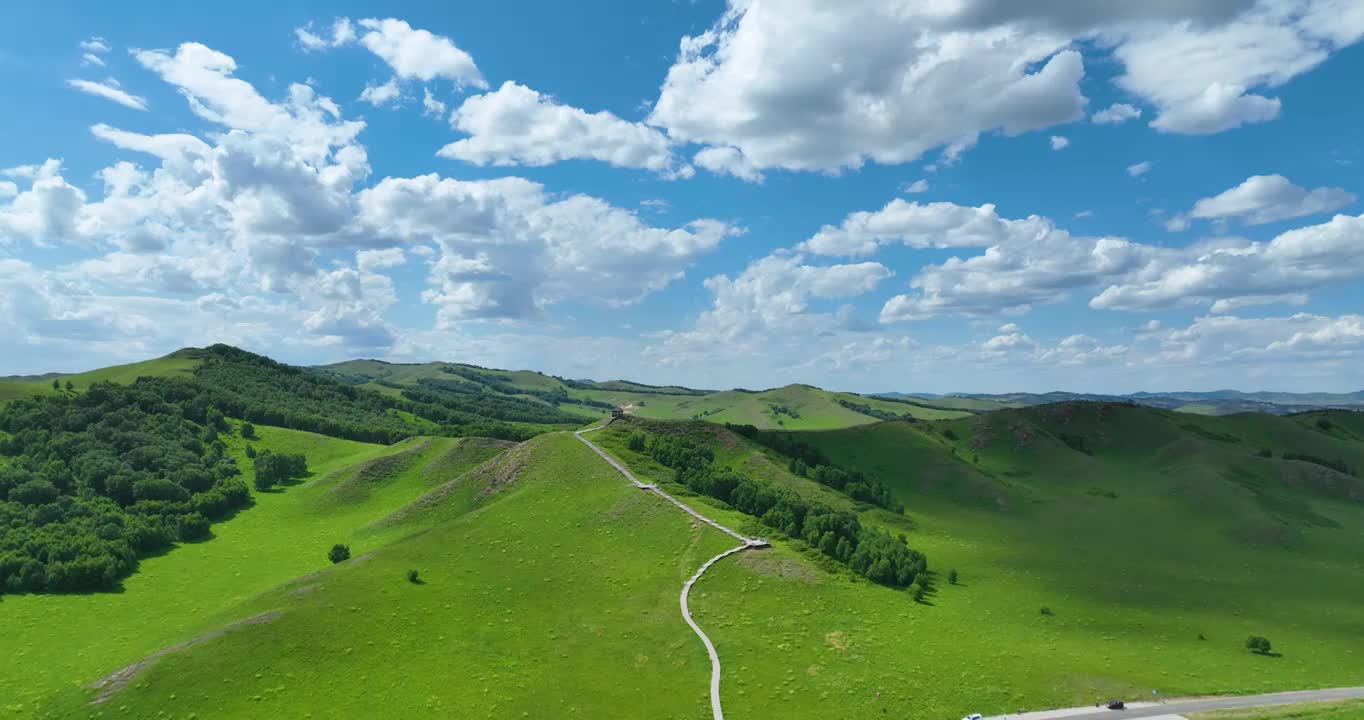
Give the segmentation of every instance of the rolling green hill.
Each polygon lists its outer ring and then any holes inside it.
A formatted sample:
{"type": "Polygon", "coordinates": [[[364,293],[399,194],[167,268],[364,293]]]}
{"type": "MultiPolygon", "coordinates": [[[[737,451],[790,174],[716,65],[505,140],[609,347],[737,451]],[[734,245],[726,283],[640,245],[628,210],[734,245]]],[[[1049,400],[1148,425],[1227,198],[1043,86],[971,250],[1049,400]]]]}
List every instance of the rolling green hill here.
{"type": "MultiPolygon", "coordinates": [[[[1206,417],[1125,404],[1077,402],[883,422],[847,404],[890,415],[932,410],[938,399],[876,400],[803,386],[697,395],[591,389],[545,376],[440,364],[395,366],[368,360],[304,372],[224,349],[209,349],[191,373],[134,381],[142,411],[203,429],[202,450],[234,462],[248,488],[255,478],[251,453],[301,454],[309,475],[269,490],[250,489],[250,504],[213,521],[209,536],[145,555],[113,592],[0,595],[5,663],[0,669],[0,708],[19,717],[616,717],[699,718],[708,716],[706,654],[678,614],[678,590],[699,565],[734,541],[625,480],[560,425],[495,421],[534,431],[525,442],[419,434],[473,427],[437,421],[475,409],[500,414],[603,408],[554,399],[570,394],[644,402],[592,438],[636,474],[728,527],[773,543],[717,563],[691,591],[691,612],[719,649],[725,714],[731,718],[942,717],[1086,704],[1112,696],[1231,693],[1364,684],[1364,564],[1364,414],[1344,412],[1206,417]],[[833,516],[927,557],[929,580],[903,588],[822,539],[786,529],[792,518],[753,510],[780,497],[833,516]],[[679,472],[692,450],[711,458],[704,477],[679,472]],[[1247,635],[1271,637],[1277,657],[1245,652],[1247,635]],[[350,545],[351,559],[332,566],[326,552],[335,542],[350,545]],[[336,437],[382,430],[389,445],[336,437]],[[316,426],[324,434],[274,426],[268,419],[316,426]],[[252,417],[254,437],[244,437],[243,413],[252,417]]],[[[44,402],[70,410],[108,390],[51,391],[44,402]]],[[[75,476],[87,477],[80,444],[52,436],[75,476]]],[[[40,499],[19,518],[37,523],[68,506],[40,499]]],[[[0,433],[0,465],[20,461],[9,453],[17,427],[0,433]]],[[[62,468],[39,463],[32,471],[62,487],[62,468]]],[[[168,508],[153,503],[124,508],[148,516],[168,508]]]]}

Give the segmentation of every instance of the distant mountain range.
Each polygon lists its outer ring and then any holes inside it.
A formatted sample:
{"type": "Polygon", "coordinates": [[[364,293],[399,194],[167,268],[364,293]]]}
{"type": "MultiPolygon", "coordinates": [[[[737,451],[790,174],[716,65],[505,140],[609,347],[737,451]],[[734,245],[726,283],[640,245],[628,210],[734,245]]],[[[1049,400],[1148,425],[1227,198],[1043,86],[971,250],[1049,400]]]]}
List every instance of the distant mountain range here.
{"type": "Polygon", "coordinates": [[[1234,390],[1219,390],[1207,392],[1171,392],[1161,393],[1141,392],[1123,395],[1060,392],[987,394],[981,393],[952,393],[944,395],[925,393],[879,393],[879,397],[941,399],[960,398],[996,403],[1003,407],[1019,407],[1078,400],[1129,402],[1165,409],[1212,415],[1224,415],[1245,412],[1260,412],[1280,415],[1331,408],[1364,410],[1364,391],[1349,393],[1315,393],[1245,392],[1234,390]]]}

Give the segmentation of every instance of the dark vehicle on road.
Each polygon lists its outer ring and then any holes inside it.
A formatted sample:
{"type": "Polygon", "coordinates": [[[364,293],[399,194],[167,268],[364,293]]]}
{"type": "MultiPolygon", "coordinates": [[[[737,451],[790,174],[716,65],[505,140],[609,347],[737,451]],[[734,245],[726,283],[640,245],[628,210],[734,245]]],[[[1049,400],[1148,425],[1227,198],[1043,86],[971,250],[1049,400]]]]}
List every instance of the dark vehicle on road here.
{"type": "Polygon", "coordinates": [[[1107,709],[1114,710],[1120,710],[1125,709],[1125,705],[1124,701],[1115,699],[1110,701],[1106,704],[1107,709]]]}

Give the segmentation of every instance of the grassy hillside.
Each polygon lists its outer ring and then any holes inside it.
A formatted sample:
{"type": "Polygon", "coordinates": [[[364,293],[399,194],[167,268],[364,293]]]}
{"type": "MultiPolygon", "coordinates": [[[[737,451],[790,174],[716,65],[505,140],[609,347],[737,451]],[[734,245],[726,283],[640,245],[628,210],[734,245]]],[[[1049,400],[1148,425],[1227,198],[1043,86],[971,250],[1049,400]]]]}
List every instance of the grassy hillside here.
{"type": "Polygon", "coordinates": [[[58,380],[64,393],[66,383],[71,382],[74,391],[84,391],[92,383],[106,381],[124,384],[131,383],[139,377],[189,377],[202,361],[182,351],[164,357],[130,364],[106,367],[82,373],[57,375],[43,380],[26,380],[0,379],[0,402],[16,398],[39,394],[58,392],[52,388],[52,379],[58,380]]]}
{"type": "MultiPolygon", "coordinates": [[[[157,650],[225,623],[242,603],[278,584],[328,567],[326,552],[334,542],[349,543],[357,556],[376,546],[380,539],[362,531],[364,526],[387,515],[434,486],[451,479],[499,451],[472,439],[416,438],[388,448],[283,429],[257,426],[256,449],[305,453],[312,473],[307,483],[273,492],[254,492],[255,505],[213,528],[213,537],[142,561],[139,571],[125,580],[121,592],[83,595],[16,595],[3,598],[7,654],[13,659],[0,674],[0,695],[21,708],[45,707],[51,698],[157,650]]],[[[243,455],[246,442],[235,436],[228,445],[250,479],[251,465],[243,455]]]]}
{"type": "MultiPolygon", "coordinates": [[[[218,625],[240,618],[266,618],[160,658],[103,707],[138,718],[165,711],[179,717],[410,717],[614,717],[647,701],[652,718],[699,718],[706,712],[708,665],[699,644],[677,615],[677,589],[699,563],[733,542],[708,527],[699,528],[672,507],[634,489],[568,434],[557,434],[534,439],[512,453],[495,473],[499,483],[478,509],[434,525],[364,556],[239,602],[214,619],[218,625]],[[419,569],[423,584],[409,583],[404,576],[408,569],[419,569]]],[[[37,716],[80,717],[99,711],[83,706],[92,694],[72,687],[40,704],[37,716]]],[[[116,668],[118,662],[90,663],[85,679],[116,668]]],[[[366,516],[379,509],[366,500],[366,516]]]]}
{"type": "Polygon", "coordinates": [[[1190,720],[1356,720],[1364,716],[1364,702],[1333,702],[1305,704],[1259,709],[1221,711],[1189,714],[1190,720]]]}
{"type": "MultiPolygon", "coordinates": [[[[1031,409],[937,424],[886,423],[800,435],[816,443],[840,464],[859,467],[891,484],[908,507],[905,519],[863,507],[862,521],[909,533],[911,545],[926,552],[939,580],[927,606],[912,603],[905,594],[849,578],[788,542],[712,571],[699,621],[724,628],[712,634],[743,671],[726,700],[727,716],[762,717],[774,706],[790,717],[862,716],[958,717],[970,711],[996,712],[1091,703],[1102,697],[1240,692],[1360,684],[1364,676],[1353,658],[1364,652],[1364,611],[1355,600],[1364,590],[1364,512],[1352,478],[1320,475],[1312,462],[1258,458],[1261,442],[1280,437],[1274,454],[1293,447],[1357,458],[1356,437],[1364,437],[1358,416],[1341,415],[1328,433],[1313,418],[1236,417],[1199,419],[1141,408],[1084,406],[1031,409]],[[1242,645],[1249,634],[1269,635],[1283,656],[1266,658],[1248,654],[1242,645]],[[1073,450],[1058,433],[1093,443],[1092,455],[1073,450]],[[948,569],[960,571],[959,585],[945,582],[948,569]]],[[[719,458],[738,467],[765,468],[769,477],[790,476],[771,464],[770,453],[734,435],[692,427],[691,436],[710,432],[719,458]]],[[[609,446],[633,467],[662,480],[667,475],[616,441],[609,446]]]]}
{"type": "MultiPolygon", "coordinates": [[[[329,433],[369,426],[449,429],[433,419],[474,407],[498,413],[597,408],[556,398],[633,403],[633,416],[591,436],[634,471],[729,527],[773,540],[772,549],[746,552],[717,564],[691,592],[692,611],[720,650],[726,715],[733,718],[943,717],[1089,704],[1100,698],[1247,692],[1364,684],[1364,414],[1343,412],[1207,417],[1124,404],[1065,403],[976,414],[925,407],[939,401],[873,399],[797,385],[759,393],[664,394],[647,387],[607,391],[540,375],[440,364],[402,366],[363,360],[313,373],[283,368],[227,353],[194,367],[152,366],[186,418],[202,387],[279,404],[289,420],[320,419],[329,433]],[[715,466],[855,517],[862,527],[891,534],[927,556],[933,581],[925,596],[870,581],[848,561],[784,535],[768,520],[692,490],[632,439],[638,433],[681,438],[709,449],[715,466]],[[793,459],[861,476],[891,496],[858,494],[793,459]],[[1276,656],[1254,656],[1243,647],[1248,634],[1271,638],[1276,656]],[[412,389],[443,389],[439,405],[412,400],[412,389]],[[877,421],[906,411],[927,413],[911,421],[877,421]]],[[[145,558],[115,593],[4,595],[0,708],[19,717],[612,717],[707,718],[707,656],[677,613],[677,593],[688,575],[733,541],[630,485],[567,432],[548,432],[519,444],[476,437],[409,437],[386,447],[256,423],[257,440],[244,440],[234,416],[215,435],[252,482],[247,450],[305,454],[311,475],[271,491],[252,491],[254,504],[212,525],[212,537],[145,558]],[[333,567],[325,555],[334,542],[349,544],[353,558],[333,567]]]]}
{"type": "Polygon", "coordinates": [[[850,408],[849,404],[862,405],[893,415],[907,415],[921,419],[938,419],[964,416],[968,414],[877,398],[828,391],[806,385],[790,385],[758,393],[734,390],[699,395],[675,395],[598,390],[573,390],[571,394],[627,407],[633,415],[653,419],[702,419],[709,422],[753,425],[761,429],[824,430],[877,422],[878,417],[850,408]]]}

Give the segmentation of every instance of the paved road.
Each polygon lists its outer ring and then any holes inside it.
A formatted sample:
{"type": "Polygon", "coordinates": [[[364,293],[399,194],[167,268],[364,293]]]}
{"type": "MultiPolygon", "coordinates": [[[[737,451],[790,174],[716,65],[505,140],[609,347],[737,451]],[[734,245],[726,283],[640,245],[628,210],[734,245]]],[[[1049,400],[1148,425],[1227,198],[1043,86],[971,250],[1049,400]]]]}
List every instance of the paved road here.
{"type": "Polygon", "coordinates": [[[694,621],[690,614],[688,606],[688,596],[692,586],[713,564],[727,556],[747,549],[749,545],[743,544],[725,551],[708,560],[683,586],[680,596],[680,608],[685,621],[700,638],[705,646],[711,661],[711,706],[714,720],[723,720],[720,696],[721,667],[716,649],[708,637],[694,621]]]}
{"type": "Polygon", "coordinates": [[[1122,712],[1095,708],[1091,713],[1086,709],[1034,712],[1001,716],[986,720],[1046,720],[1053,718],[1068,720],[1119,720],[1131,718],[1148,718],[1220,710],[1263,707],[1301,703],[1356,699],[1364,699],[1364,687],[1285,692],[1268,694],[1197,699],[1174,699],[1166,702],[1135,704],[1122,712]]]}
{"type": "Polygon", "coordinates": [[[611,424],[613,417],[599,426],[574,432],[574,436],[586,445],[630,481],[636,487],[655,494],[670,502],[693,517],[739,540],[742,544],[719,554],[710,559],[699,568],[684,585],[680,594],[680,609],[685,622],[702,640],[711,661],[711,706],[714,720],[723,720],[720,696],[721,667],[717,652],[712,642],[691,617],[688,606],[688,598],[691,588],[714,563],[730,555],[765,543],[744,536],[701,514],[655,486],[641,482],[623,465],[608,455],[599,447],[583,437],[583,433],[599,430],[611,424]]]}

